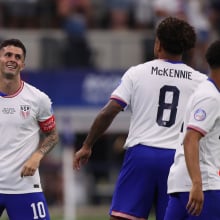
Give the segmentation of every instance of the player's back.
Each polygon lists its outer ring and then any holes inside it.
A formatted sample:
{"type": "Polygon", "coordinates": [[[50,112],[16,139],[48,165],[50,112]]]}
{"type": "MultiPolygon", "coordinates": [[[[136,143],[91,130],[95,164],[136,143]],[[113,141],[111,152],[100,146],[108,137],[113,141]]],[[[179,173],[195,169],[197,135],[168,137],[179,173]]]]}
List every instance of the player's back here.
{"type": "Polygon", "coordinates": [[[207,76],[195,70],[183,63],[174,63],[158,59],[133,67],[132,67],[125,73],[124,78],[129,78],[130,84],[130,94],[129,101],[126,96],[120,98],[124,99],[130,105],[132,112],[129,134],[126,143],[127,147],[133,146],[137,144],[142,144],[150,146],[165,148],[175,149],[178,143],[179,132],[180,132],[183,120],[184,111],[189,97],[193,92],[199,83],[207,78],[207,76]]]}

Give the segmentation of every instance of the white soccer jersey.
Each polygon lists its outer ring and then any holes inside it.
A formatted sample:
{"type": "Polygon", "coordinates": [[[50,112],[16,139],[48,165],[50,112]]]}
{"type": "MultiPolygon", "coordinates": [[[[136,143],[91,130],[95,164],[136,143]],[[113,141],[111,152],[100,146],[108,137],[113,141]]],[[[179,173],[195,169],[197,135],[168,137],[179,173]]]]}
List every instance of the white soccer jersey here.
{"type": "Polygon", "coordinates": [[[48,96],[34,87],[26,83],[22,82],[20,89],[13,96],[0,96],[0,169],[0,193],[16,194],[42,191],[38,169],[35,174],[36,175],[21,178],[20,174],[24,163],[37,148],[39,141],[39,134],[40,128],[45,131],[48,131],[53,128],[55,124],[51,106],[51,102],[48,96]]]}
{"type": "MultiPolygon", "coordinates": [[[[191,97],[187,106],[186,115],[184,121],[184,135],[186,131],[186,127],[193,129],[198,131],[204,135],[200,141],[200,166],[202,178],[203,190],[213,190],[220,189],[220,95],[219,91],[211,81],[207,80],[205,82],[201,83],[195,93],[191,97]]],[[[168,193],[179,192],[186,192],[190,191],[192,186],[185,162],[183,145],[179,145],[176,151],[174,163],[171,167],[168,179],[168,193]]]]}
{"type": "Polygon", "coordinates": [[[182,63],[172,63],[161,59],[157,59],[152,61],[132,67],[126,72],[122,78],[120,85],[113,92],[111,96],[112,99],[116,99],[125,103],[131,108],[132,115],[131,117],[129,133],[125,144],[125,148],[140,144],[161,148],[174,149],[177,147],[179,134],[183,120],[183,116],[187,100],[199,83],[207,78],[207,76],[182,63]]]}

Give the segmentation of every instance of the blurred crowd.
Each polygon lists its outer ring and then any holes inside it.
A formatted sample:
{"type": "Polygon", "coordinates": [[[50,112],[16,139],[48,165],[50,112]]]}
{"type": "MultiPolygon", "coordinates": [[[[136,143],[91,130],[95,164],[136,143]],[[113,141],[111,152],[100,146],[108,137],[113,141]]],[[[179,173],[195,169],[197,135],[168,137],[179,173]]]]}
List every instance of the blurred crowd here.
{"type": "MultiPolygon", "coordinates": [[[[197,59],[197,54],[199,57],[203,54],[212,38],[220,35],[220,0],[129,0],[43,0],[0,0],[0,28],[39,29],[45,29],[53,28],[63,30],[68,34],[70,47],[79,47],[82,54],[82,60],[89,60],[89,48],[85,41],[85,35],[88,30],[110,30],[114,31],[127,30],[131,30],[136,31],[149,29],[153,30],[159,21],[165,17],[170,15],[178,17],[186,20],[194,26],[197,32],[198,38],[194,57],[188,54],[187,57],[189,64],[196,68],[206,71],[207,67],[203,58],[197,59]]],[[[79,65],[91,66],[91,64],[87,61],[79,65]]],[[[69,56],[69,51],[66,51],[67,57],[69,56]]],[[[76,59],[71,58],[71,62],[76,59]]],[[[77,57],[80,55],[77,52],[77,57]]]]}
{"type": "Polygon", "coordinates": [[[58,28],[66,26],[70,26],[77,31],[81,31],[85,28],[92,29],[96,28],[101,29],[111,28],[112,29],[133,29],[152,28],[159,20],[165,16],[170,15],[181,17],[188,20],[194,24],[197,28],[208,29],[208,23],[215,29],[219,31],[220,27],[218,22],[220,18],[220,1],[216,0],[153,0],[98,0],[0,0],[0,11],[1,9],[0,26],[7,28],[58,28]]]}

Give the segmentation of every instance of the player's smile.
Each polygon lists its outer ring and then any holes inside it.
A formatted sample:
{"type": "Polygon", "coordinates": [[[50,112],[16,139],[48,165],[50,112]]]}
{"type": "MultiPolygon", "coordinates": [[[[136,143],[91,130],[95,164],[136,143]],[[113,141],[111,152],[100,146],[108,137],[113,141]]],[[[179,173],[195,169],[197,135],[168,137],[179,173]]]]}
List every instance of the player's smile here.
{"type": "Polygon", "coordinates": [[[12,64],[12,62],[8,62],[7,64],[6,62],[6,67],[11,70],[15,70],[16,69],[18,65],[17,64],[13,62],[12,64]]]}
{"type": "Polygon", "coordinates": [[[13,46],[6,46],[1,52],[0,57],[0,61],[2,66],[1,71],[5,78],[12,78],[18,75],[16,74],[23,69],[24,65],[24,57],[23,53],[21,49],[13,46]]]}
{"type": "Polygon", "coordinates": [[[11,61],[7,61],[9,62],[6,62],[4,66],[3,75],[7,78],[13,78],[16,74],[17,76],[18,71],[20,70],[19,65],[17,62],[11,61]]]}

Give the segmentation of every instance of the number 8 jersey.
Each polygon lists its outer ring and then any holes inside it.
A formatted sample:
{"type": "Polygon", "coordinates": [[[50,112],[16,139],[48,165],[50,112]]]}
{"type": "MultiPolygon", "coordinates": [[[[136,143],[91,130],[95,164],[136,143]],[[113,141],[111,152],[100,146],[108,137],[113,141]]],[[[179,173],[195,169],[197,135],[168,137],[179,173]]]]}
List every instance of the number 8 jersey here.
{"type": "Polygon", "coordinates": [[[175,63],[160,59],[156,59],[130,68],[124,74],[118,87],[112,92],[111,99],[115,100],[123,106],[123,108],[130,108],[131,112],[131,117],[129,133],[125,144],[125,148],[131,147],[137,144],[141,144],[154,147],[169,149],[176,149],[179,142],[179,137],[186,105],[189,98],[199,83],[207,79],[207,76],[195,70],[182,62],[177,62],[175,63]]]}

